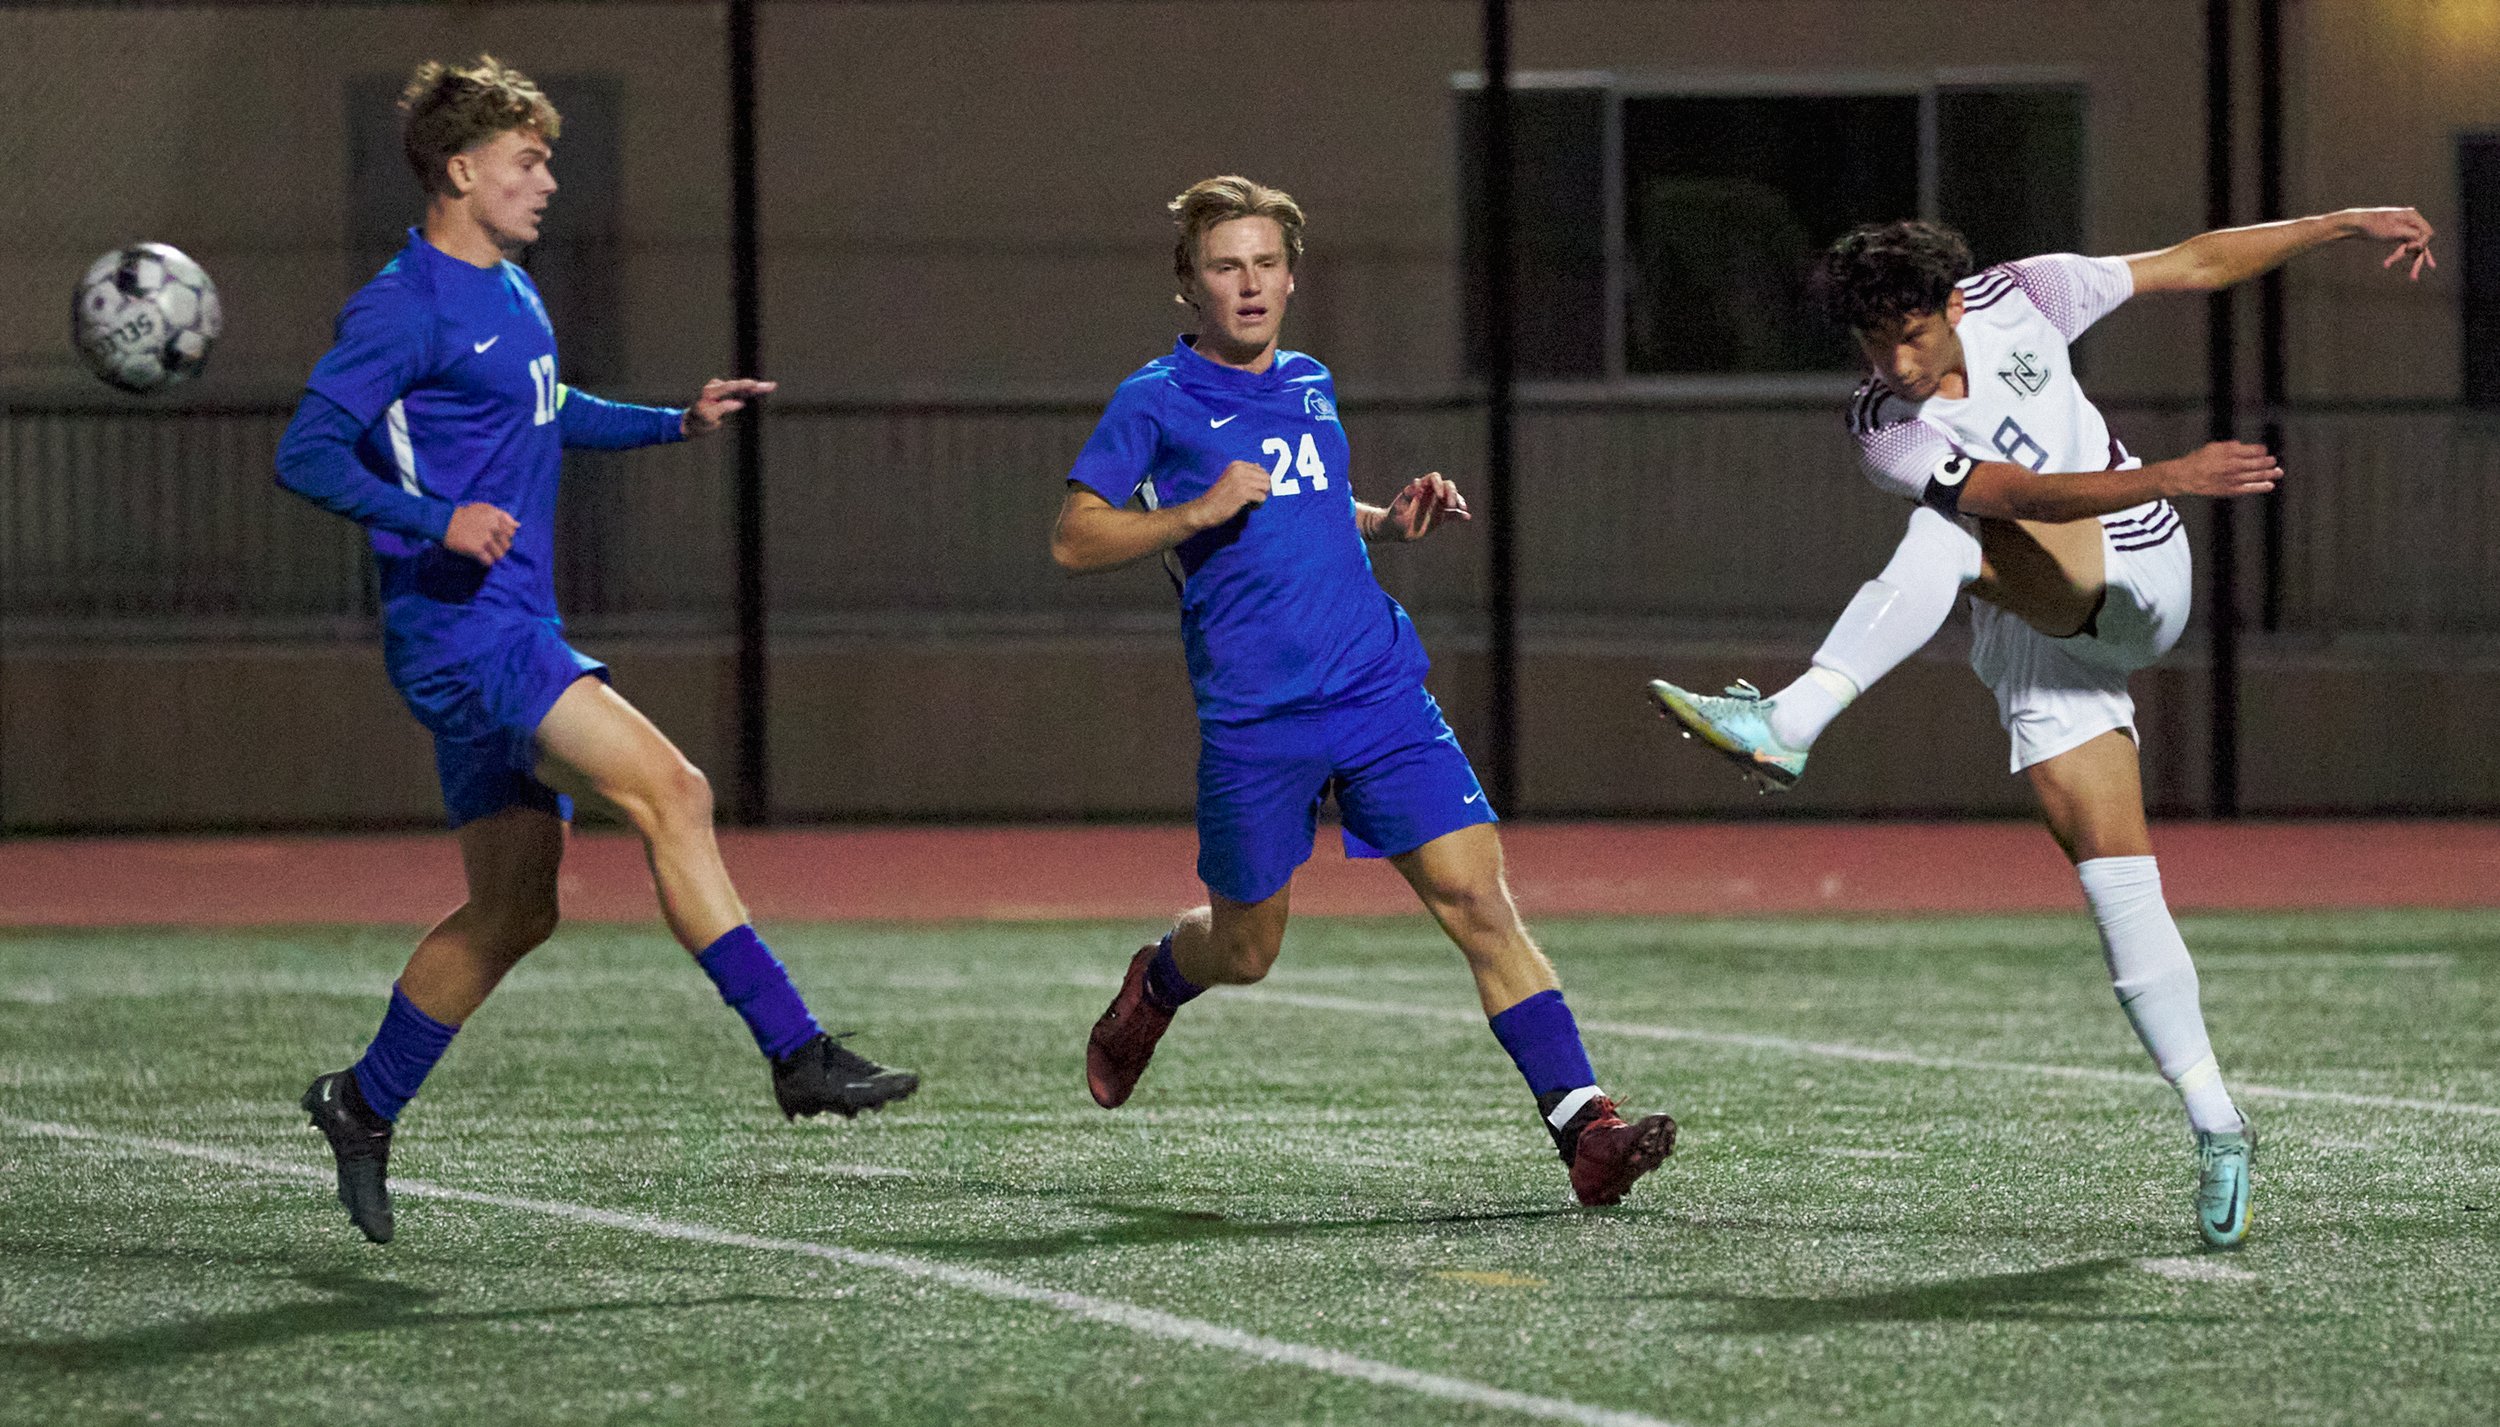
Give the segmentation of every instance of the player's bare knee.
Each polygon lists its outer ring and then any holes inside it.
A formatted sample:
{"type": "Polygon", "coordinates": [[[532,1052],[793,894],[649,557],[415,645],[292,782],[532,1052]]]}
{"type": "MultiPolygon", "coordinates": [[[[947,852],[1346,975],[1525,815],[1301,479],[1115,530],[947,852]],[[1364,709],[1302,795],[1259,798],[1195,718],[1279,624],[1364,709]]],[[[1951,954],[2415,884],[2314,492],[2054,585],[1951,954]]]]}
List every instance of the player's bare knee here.
{"type": "Polygon", "coordinates": [[[1425,892],[1425,900],[1462,950],[1473,960],[1481,948],[1490,950],[1507,944],[1520,929],[1514,904],[1500,883],[1476,882],[1432,887],[1425,892]]]}
{"type": "Polygon", "coordinates": [[[1248,985],[1261,981],[1269,974],[1281,951],[1281,941],[1243,934],[1218,944],[1225,954],[1230,977],[1229,984],[1248,985]]]}
{"type": "Polygon", "coordinates": [[[515,956],[524,955],[551,939],[560,922],[560,910],[552,898],[544,903],[523,909],[514,916],[509,928],[510,943],[516,948],[515,956]]]}
{"type": "Polygon", "coordinates": [[[710,826],[713,816],[713,796],[708,777],[682,756],[673,756],[640,786],[611,794],[611,798],[646,839],[658,839],[689,828],[710,826]]]}
{"type": "Polygon", "coordinates": [[[713,792],[708,778],[699,768],[681,756],[674,758],[664,779],[662,793],[670,816],[684,822],[708,825],[712,821],[714,809],[713,792]]]}
{"type": "Polygon", "coordinates": [[[1209,915],[1207,927],[1213,959],[1220,968],[1218,975],[1223,984],[1248,985],[1263,980],[1272,968],[1281,950],[1281,928],[1271,930],[1245,918],[1216,919],[1209,915]]]}
{"type": "Polygon", "coordinates": [[[475,944],[506,963],[516,962],[551,938],[559,922],[559,909],[553,897],[517,899],[509,902],[471,903],[468,910],[473,918],[475,944]]]}

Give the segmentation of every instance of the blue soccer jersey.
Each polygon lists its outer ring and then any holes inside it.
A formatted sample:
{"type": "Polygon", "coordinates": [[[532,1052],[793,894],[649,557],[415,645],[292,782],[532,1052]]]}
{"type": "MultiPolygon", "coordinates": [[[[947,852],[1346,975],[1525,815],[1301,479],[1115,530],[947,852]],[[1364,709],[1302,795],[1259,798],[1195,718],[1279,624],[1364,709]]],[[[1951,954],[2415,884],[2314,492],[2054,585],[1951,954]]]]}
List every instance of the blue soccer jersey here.
{"type": "Polygon", "coordinates": [[[485,269],[443,253],[412,228],[407,246],[341,311],[334,345],[314,368],[307,389],[345,411],[362,429],[355,458],[367,474],[406,493],[420,519],[369,521],[386,621],[395,635],[418,636],[427,627],[472,610],[554,619],[553,540],[562,450],[565,445],[637,445],[675,438],[676,411],[626,407],[643,415],[626,432],[601,432],[590,440],[572,405],[594,404],[559,385],[554,331],[528,273],[509,261],[485,269]],[[453,507],[474,502],[490,503],[516,518],[520,527],[508,554],[490,568],[437,543],[453,507]]]}
{"type": "Polygon", "coordinates": [[[1206,493],[1233,460],[1252,462],[1271,471],[1269,500],[1183,542],[1172,551],[1189,669],[1202,722],[1235,723],[1374,700],[1421,685],[1429,663],[1405,611],[1378,585],[1356,520],[1346,441],[1327,368],[1306,354],[1283,351],[1263,374],[1226,367],[1198,355],[1184,336],[1171,355],[1150,362],[1122,383],[1068,476],[1118,507],[1140,498],[1149,509],[1184,503],[1206,493]]]}
{"type": "Polygon", "coordinates": [[[534,779],[536,729],[568,687],[605,667],[565,645],[554,600],[553,541],[562,449],[571,446],[617,449],[681,439],[681,410],[609,403],[559,385],[552,327],[528,274],[507,261],[485,269],[445,254],[411,229],[408,246],[348,302],[278,452],[278,479],[290,490],[367,527],[380,571],[386,663],[395,688],[436,739],[438,771],[454,825],[519,804],[570,814],[567,802],[534,779]],[[457,506],[490,503],[518,520],[509,551],[491,567],[441,544],[457,506]]]}

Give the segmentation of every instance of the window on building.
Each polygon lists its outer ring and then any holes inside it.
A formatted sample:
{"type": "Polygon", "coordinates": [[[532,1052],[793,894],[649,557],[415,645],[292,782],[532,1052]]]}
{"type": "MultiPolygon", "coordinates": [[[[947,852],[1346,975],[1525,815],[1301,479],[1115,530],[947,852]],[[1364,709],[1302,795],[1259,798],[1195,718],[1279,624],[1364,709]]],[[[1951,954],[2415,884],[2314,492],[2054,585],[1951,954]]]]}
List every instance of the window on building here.
{"type": "MultiPolygon", "coordinates": [[[[1851,370],[1855,363],[1845,339],[1810,311],[1804,281],[1815,255],[1852,225],[1907,216],[1936,217],[1963,230],[1983,264],[2081,244],[2085,98],[2077,84],[1784,79],[1744,84],[1651,83],[1608,75],[1527,75],[1515,93],[1519,371],[1522,377],[1590,381],[1775,376],[1851,370]]],[[[1482,323],[1474,274],[1484,241],[1473,133],[1481,113],[1481,87],[1462,75],[1458,85],[1470,367],[1481,365],[1482,323]]]]}

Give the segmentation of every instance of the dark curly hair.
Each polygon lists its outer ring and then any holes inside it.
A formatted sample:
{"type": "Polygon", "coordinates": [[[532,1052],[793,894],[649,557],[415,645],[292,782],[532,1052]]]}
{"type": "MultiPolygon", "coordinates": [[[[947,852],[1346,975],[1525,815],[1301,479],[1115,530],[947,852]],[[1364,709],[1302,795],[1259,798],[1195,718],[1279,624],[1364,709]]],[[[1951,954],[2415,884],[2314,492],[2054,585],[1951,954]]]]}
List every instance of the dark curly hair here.
{"type": "Polygon", "coordinates": [[[1974,271],[1974,259],[1967,241],[1950,227],[1918,220],[1905,220],[1884,224],[1861,225],[1840,237],[1819,259],[1808,282],[1815,305],[1833,322],[1857,333],[1893,327],[1913,314],[1941,312],[1954,284],[1974,271]]]}

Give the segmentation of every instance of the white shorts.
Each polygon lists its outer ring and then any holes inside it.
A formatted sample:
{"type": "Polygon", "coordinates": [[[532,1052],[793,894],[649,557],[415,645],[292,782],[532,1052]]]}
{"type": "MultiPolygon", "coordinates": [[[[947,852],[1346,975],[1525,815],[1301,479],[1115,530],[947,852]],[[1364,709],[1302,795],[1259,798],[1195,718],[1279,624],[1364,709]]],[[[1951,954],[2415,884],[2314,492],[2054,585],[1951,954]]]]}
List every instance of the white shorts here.
{"type": "Polygon", "coordinates": [[[2107,592],[2092,633],[2053,639],[1993,605],[1974,600],[1971,666],[1995,695],[2011,745],[2011,770],[2018,773],[2116,728],[2136,736],[2128,676],[2163,657],[2183,634],[2191,610],[2193,575],[2188,539],[2175,510],[2165,500],[2102,518],[2107,592]]]}

